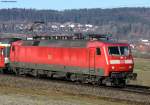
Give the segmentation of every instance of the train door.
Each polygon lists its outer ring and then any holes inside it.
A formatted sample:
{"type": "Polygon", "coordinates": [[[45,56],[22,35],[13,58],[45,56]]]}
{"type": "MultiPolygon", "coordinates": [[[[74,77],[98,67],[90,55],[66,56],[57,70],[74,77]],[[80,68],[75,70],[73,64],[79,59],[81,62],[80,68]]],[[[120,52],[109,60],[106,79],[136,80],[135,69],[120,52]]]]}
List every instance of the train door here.
{"type": "Polygon", "coordinates": [[[0,68],[6,67],[5,66],[4,57],[4,47],[0,47],[0,68]]]}
{"type": "Polygon", "coordinates": [[[89,73],[90,75],[95,74],[95,53],[96,49],[94,48],[89,48],[89,73]]]}
{"type": "Polygon", "coordinates": [[[15,52],[16,48],[13,44],[11,47],[10,55],[10,59],[12,62],[16,61],[16,55],[15,57],[16,53],[15,55],[16,51],[15,52]]]}

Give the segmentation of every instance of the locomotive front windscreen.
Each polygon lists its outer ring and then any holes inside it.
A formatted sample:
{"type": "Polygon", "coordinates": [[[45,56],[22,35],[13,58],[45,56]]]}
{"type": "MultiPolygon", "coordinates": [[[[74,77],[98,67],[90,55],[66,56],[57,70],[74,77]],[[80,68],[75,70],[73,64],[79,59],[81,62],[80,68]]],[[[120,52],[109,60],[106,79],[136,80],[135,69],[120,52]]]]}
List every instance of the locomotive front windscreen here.
{"type": "Polygon", "coordinates": [[[128,46],[110,46],[112,47],[108,47],[109,54],[115,56],[128,56],[129,54],[129,50],[128,46]]]}

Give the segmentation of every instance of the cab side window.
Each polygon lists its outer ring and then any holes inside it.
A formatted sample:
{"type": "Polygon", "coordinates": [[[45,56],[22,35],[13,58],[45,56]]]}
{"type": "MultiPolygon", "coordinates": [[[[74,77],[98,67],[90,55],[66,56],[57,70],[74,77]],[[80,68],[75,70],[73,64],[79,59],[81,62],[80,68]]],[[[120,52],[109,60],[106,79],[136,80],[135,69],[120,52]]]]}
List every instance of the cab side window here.
{"type": "Polygon", "coordinates": [[[100,48],[96,48],[96,55],[101,55],[101,51],[100,48]]]}

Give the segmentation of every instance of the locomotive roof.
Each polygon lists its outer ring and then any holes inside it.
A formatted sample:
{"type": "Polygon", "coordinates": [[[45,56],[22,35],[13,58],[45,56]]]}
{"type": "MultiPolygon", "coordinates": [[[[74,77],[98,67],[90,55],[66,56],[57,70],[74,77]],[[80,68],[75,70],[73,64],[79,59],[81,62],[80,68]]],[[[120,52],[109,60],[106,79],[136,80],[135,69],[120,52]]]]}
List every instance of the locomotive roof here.
{"type": "Polygon", "coordinates": [[[57,47],[78,47],[83,48],[92,46],[96,46],[98,44],[112,45],[111,44],[113,45],[116,44],[114,45],[118,44],[116,45],[120,44],[124,44],[122,43],[111,42],[105,41],[101,41],[97,40],[93,41],[85,40],[27,40],[23,41],[24,40],[20,41],[22,46],[42,46],[57,47]]]}
{"type": "Polygon", "coordinates": [[[31,41],[22,41],[22,45],[25,46],[42,46],[57,47],[82,47],[80,48],[84,47],[83,48],[87,46],[87,42],[89,41],[83,40],[82,41],[76,40],[35,40],[31,41]]]}
{"type": "Polygon", "coordinates": [[[11,43],[22,39],[18,38],[0,38],[0,43],[5,44],[11,44],[11,43]]]}

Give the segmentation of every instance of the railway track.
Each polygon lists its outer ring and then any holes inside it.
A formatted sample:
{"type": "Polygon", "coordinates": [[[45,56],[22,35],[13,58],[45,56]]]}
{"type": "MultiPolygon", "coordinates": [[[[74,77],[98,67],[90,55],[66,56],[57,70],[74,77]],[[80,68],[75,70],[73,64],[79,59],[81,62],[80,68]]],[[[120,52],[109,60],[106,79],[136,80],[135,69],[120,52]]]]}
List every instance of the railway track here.
{"type": "Polygon", "coordinates": [[[125,91],[137,93],[141,94],[150,95],[150,87],[145,86],[133,85],[127,85],[127,87],[121,90],[125,91]]]}
{"type": "Polygon", "coordinates": [[[22,88],[37,89],[47,90],[51,89],[53,91],[57,91],[64,92],[64,94],[79,95],[79,96],[92,97],[97,97],[101,99],[115,101],[122,101],[126,103],[126,102],[130,104],[133,103],[137,103],[141,105],[150,105],[150,92],[149,87],[143,86],[129,85],[128,84],[126,88],[119,88],[108,86],[99,86],[91,84],[85,84],[77,82],[66,81],[65,79],[61,78],[55,78],[51,79],[47,78],[34,78],[29,76],[27,77],[18,76],[6,74],[0,74],[0,85],[1,87],[4,83],[4,87],[7,86],[18,88],[22,88]],[[12,83],[13,85],[13,86],[11,85],[12,83]]]}
{"type": "Polygon", "coordinates": [[[121,91],[133,93],[139,94],[150,95],[150,87],[146,86],[134,85],[127,85],[127,86],[123,88],[111,86],[99,86],[95,84],[85,83],[75,82],[69,81],[63,78],[48,78],[42,77],[44,78],[40,77],[42,78],[35,78],[31,76],[23,77],[25,76],[18,76],[6,74],[0,74],[1,75],[9,76],[17,78],[31,79],[36,80],[40,80],[49,82],[49,81],[53,82],[62,83],[73,85],[84,86],[93,88],[97,88],[110,90],[121,91]]]}
{"type": "Polygon", "coordinates": [[[105,87],[103,88],[108,88],[109,89],[121,91],[130,93],[141,94],[146,95],[150,95],[150,87],[145,86],[133,85],[127,85],[127,86],[123,88],[109,87],[105,87]]]}

